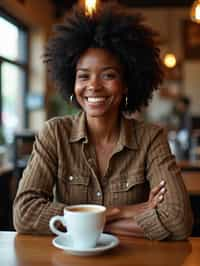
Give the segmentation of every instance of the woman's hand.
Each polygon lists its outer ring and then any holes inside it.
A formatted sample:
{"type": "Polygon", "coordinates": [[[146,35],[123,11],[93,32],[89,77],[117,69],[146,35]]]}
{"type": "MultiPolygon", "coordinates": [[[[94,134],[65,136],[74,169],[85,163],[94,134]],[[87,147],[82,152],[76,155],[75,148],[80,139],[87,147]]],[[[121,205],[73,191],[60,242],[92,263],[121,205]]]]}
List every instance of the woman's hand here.
{"type": "Polygon", "coordinates": [[[117,208],[113,208],[113,213],[111,212],[109,216],[108,222],[111,221],[119,219],[129,218],[133,218],[135,214],[136,215],[143,212],[148,209],[153,209],[155,208],[163,201],[165,193],[166,193],[165,182],[166,181],[161,181],[160,184],[159,184],[151,190],[149,196],[148,201],[142,203],[136,204],[131,205],[121,206],[117,208]]]}
{"type": "Polygon", "coordinates": [[[112,221],[120,219],[120,209],[116,207],[109,207],[108,209],[107,207],[106,214],[106,223],[108,223],[112,221]]]}
{"type": "Polygon", "coordinates": [[[164,194],[166,193],[165,183],[164,179],[163,181],[161,181],[159,185],[153,188],[150,192],[148,202],[149,207],[153,209],[154,208],[156,208],[158,204],[162,202],[164,198],[164,194]]]}
{"type": "Polygon", "coordinates": [[[165,182],[161,180],[160,184],[153,188],[150,192],[149,197],[147,202],[131,205],[124,206],[120,207],[108,208],[106,212],[106,224],[104,230],[106,232],[107,232],[126,235],[143,236],[143,232],[142,230],[137,224],[134,220],[134,216],[138,214],[143,212],[148,209],[153,209],[157,207],[159,203],[163,201],[165,193],[166,193],[165,182]]]}

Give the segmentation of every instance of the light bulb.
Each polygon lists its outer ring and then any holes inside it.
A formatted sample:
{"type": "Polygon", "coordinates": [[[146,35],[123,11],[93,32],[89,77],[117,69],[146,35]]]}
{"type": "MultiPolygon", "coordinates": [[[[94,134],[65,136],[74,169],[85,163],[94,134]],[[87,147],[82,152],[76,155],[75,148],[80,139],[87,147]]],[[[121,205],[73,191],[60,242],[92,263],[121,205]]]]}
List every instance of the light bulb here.
{"type": "Polygon", "coordinates": [[[171,68],[175,67],[176,65],[176,59],[175,55],[171,53],[167,53],[164,57],[164,63],[166,67],[171,68]]]}
{"type": "Polygon", "coordinates": [[[92,16],[95,11],[96,11],[97,1],[98,0],[85,0],[85,4],[86,14],[88,16],[92,16]]]}
{"type": "Polygon", "coordinates": [[[200,0],[195,0],[191,8],[190,16],[191,16],[192,21],[197,22],[195,23],[200,23],[200,0]]]}

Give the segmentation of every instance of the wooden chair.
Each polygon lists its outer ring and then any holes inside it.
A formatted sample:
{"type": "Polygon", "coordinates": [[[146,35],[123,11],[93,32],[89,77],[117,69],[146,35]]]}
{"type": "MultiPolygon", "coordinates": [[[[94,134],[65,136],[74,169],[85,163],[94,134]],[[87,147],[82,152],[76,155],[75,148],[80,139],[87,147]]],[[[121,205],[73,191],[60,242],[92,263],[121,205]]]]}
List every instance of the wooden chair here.
{"type": "Polygon", "coordinates": [[[14,135],[13,157],[14,169],[14,175],[18,182],[22,176],[24,170],[27,164],[27,163],[32,151],[34,140],[35,142],[35,132],[28,130],[22,130],[24,131],[16,132],[14,135]]]}

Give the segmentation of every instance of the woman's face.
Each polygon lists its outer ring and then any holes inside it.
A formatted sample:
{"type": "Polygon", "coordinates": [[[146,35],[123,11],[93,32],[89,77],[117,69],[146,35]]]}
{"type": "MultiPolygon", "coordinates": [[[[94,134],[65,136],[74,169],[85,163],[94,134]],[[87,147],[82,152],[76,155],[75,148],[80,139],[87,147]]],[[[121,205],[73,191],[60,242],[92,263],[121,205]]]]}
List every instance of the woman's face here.
{"type": "Polygon", "coordinates": [[[75,93],[76,99],[88,117],[97,117],[108,116],[114,114],[114,115],[118,114],[120,104],[123,98],[126,93],[125,86],[122,76],[123,70],[116,57],[107,51],[103,49],[97,48],[90,48],[81,56],[77,64],[76,70],[75,89],[75,93]]]}

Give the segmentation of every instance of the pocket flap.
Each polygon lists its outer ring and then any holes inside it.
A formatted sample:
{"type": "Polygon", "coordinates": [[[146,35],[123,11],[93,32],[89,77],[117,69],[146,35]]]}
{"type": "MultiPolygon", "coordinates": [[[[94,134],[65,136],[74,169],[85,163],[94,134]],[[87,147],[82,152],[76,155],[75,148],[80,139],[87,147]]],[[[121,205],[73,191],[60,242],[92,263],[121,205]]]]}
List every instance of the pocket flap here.
{"type": "Polygon", "coordinates": [[[75,175],[68,175],[70,176],[61,177],[62,181],[64,181],[66,183],[70,185],[70,184],[73,185],[83,185],[88,186],[90,180],[89,176],[75,175]]]}
{"type": "Polygon", "coordinates": [[[129,175],[125,178],[123,178],[120,182],[120,180],[117,182],[113,184],[111,184],[111,191],[114,192],[118,192],[127,191],[133,187],[139,184],[145,183],[145,181],[144,174],[140,173],[136,174],[135,173],[133,174],[129,173],[129,175]]]}

